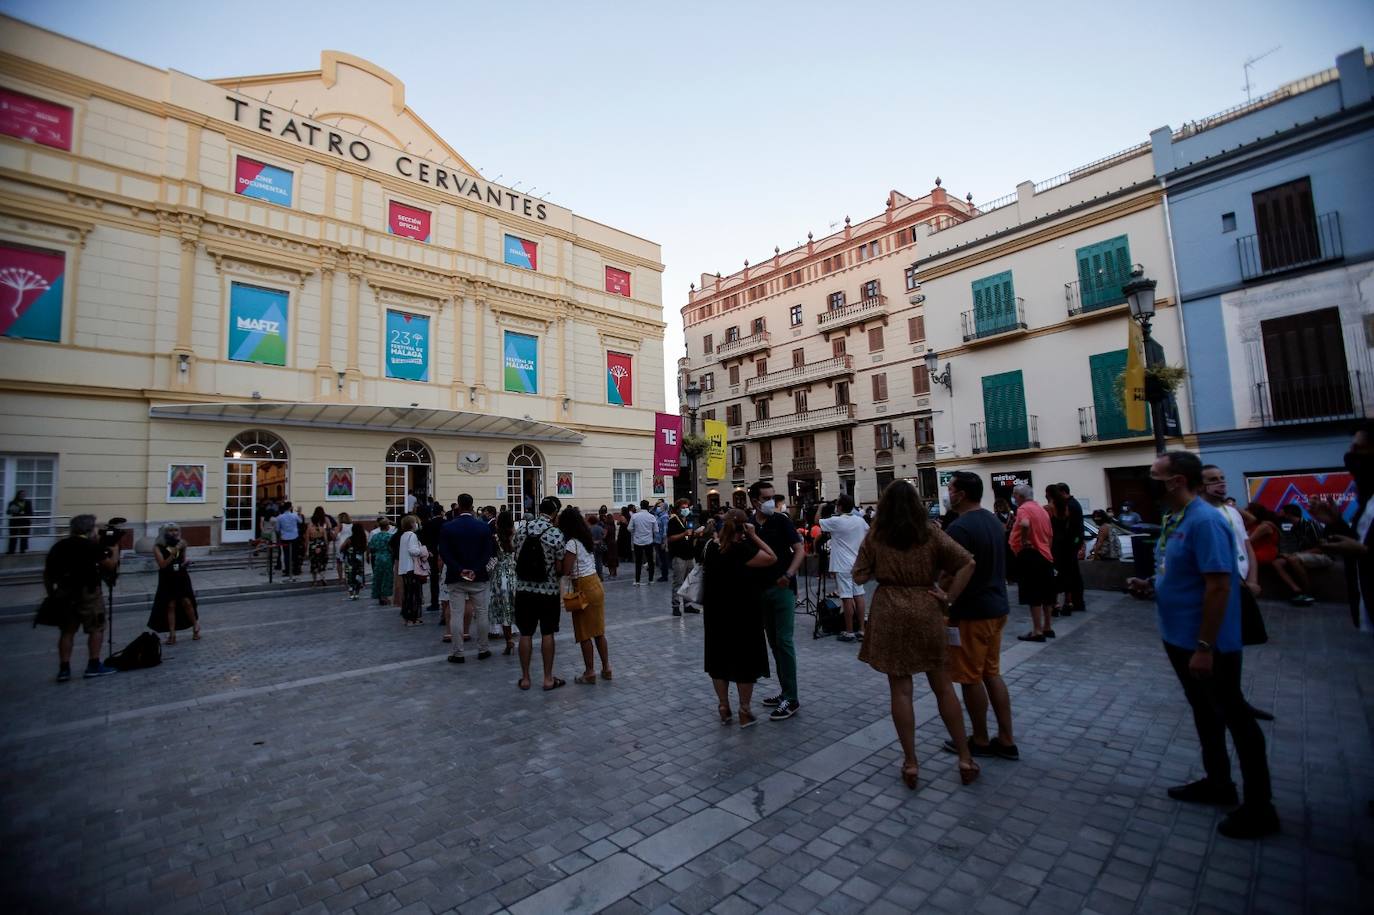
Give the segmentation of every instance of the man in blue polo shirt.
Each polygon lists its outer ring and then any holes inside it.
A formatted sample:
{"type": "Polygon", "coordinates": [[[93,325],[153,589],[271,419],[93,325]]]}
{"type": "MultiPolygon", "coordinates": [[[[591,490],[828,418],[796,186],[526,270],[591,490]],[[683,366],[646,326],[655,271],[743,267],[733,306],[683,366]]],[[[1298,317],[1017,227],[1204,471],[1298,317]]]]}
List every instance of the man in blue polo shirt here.
{"type": "MultiPolygon", "coordinates": [[[[1151,488],[1167,512],[1156,549],[1156,570],[1153,582],[1160,632],[1168,655],[1193,712],[1206,778],[1167,790],[1175,800],[1231,806],[1237,803],[1224,734],[1229,729],[1241,765],[1245,802],[1227,816],[1217,828],[1222,835],[1239,839],[1259,838],[1278,831],[1279,823],[1272,801],[1265,739],[1241,691],[1240,583],[1233,534],[1228,521],[1197,495],[1203,487],[1201,460],[1191,452],[1177,451],[1158,456],[1150,470],[1151,488]]],[[[1147,593],[1151,583],[1133,578],[1129,583],[1134,594],[1147,593]]]]}

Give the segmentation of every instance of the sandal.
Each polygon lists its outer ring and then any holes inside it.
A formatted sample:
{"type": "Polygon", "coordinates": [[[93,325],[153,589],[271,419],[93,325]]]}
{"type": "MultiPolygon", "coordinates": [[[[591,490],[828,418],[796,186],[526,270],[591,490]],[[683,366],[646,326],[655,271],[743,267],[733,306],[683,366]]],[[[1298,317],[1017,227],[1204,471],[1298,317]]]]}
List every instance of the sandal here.
{"type": "Polygon", "coordinates": [[[522,677],[517,683],[518,688],[527,692],[531,687],[531,681],[522,677]]]}
{"type": "Polygon", "coordinates": [[[731,723],[733,715],[731,708],[728,704],[719,704],[718,709],[720,720],[723,725],[727,725],[731,723]]]}
{"type": "Polygon", "coordinates": [[[914,790],[917,786],[919,775],[919,765],[915,763],[910,764],[904,764],[901,768],[901,778],[905,785],[910,789],[914,790]]]}
{"type": "Polygon", "coordinates": [[[751,727],[757,723],[757,719],[749,710],[741,709],[738,716],[740,729],[751,727]]]}
{"type": "Polygon", "coordinates": [[[193,637],[192,635],[193,640],[201,640],[202,636],[198,627],[197,629],[193,630],[193,637]]]}
{"type": "Polygon", "coordinates": [[[970,766],[966,766],[961,762],[958,767],[961,783],[966,786],[971,784],[978,779],[981,771],[980,767],[976,762],[972,762],[970,766]]]}
{"type": "Polygon", "coordinates": [[[602,679],[609,681],[613,679],[613,674],[611,670],[607,669],[603,669],[601,675],[602,679]]]}
{"type": "Polygon", "coordinates": [[[576,676],[573,682],[583,685],[595,685],[597,681],[595,673],[590,673],[576,676]]]}
{"type": "Polygon", "coordinates": [[[560,678],[555,677],[553,681],[552,685],[544,686],[543,691],[551,691],[562,687],[566,685],[566,681],[560,678]]]}

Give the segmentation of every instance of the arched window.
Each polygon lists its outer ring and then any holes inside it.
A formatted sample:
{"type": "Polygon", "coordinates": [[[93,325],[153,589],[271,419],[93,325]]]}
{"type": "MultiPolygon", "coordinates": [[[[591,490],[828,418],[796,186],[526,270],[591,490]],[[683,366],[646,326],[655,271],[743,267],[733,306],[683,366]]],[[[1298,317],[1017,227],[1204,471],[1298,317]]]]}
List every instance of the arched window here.
{"type": "Polygon", "coordinates": [[[386,463],[407,464],[434,464],[433,457],[427,445],[417,439],[407,438],[395,442],[387,452],[386,463]]]}
{"type": "Polygon", "coordinates": [[[233,459],[288,460],[288,451],[283,439],[270,432],[259,429],[252,429],[240,433],[226,445],[224,456],[233,459]]]}
{"type": "Polygon", "coordinates": [[[509,453],[507,463],[506,505],[517,520],[535,513],[543,495],[543,463],[541,454],[531,446],[519,445],[509,453]]]}
{"type": "Polygon", "coordinates": [[[421,440],[406,438],[395,442],[387,452],[385,466],[385,511],[394,520],[415,509],[417,505],[426,502],[434,493],[432,469],[434,461],[431,450],[421,440]]]}

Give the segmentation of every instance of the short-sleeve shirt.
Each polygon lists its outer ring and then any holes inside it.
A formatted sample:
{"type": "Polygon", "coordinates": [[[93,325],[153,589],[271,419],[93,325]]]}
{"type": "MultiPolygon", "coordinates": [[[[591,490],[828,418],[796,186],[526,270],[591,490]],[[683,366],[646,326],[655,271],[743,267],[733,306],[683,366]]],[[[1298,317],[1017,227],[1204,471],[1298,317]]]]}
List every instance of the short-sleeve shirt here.
{"type": "Polygon", "coordinates": [[[851,571],[860,546],[868,532],[868,526],[861,516],[850,513],[820,519],[818,523],[820,530],[830,534],[830,569],[834,572],[847,574],[851,571]]]}
{"type": "Polygon", "coordinates": [[[565,552],[573,554],[575,559],[573,577],[578,578],[596,575],[595,560],[591,552],[587,550],[579,540],[566,540],[565,552]]]}
{"type": "Polygon", "coordinates": [[[544,552],[545,566],[545,582],[530,582],[517,578],[517,590],[529,592],[554,595],[559,593],[559,574],[558,569],[565,551],[566,540],[560,530],[542,516],[523,521],[518,525],[514,535],[514,555],[518,558],[525,540],[529,537],[537,537],[544,552]]]}
{"type": "Polygon", "coordinates": [[[1249,559],[1246,548],[1249,537],[1245,527],[1244,521],[1238,510],[1228,505],[1223,504],[1219,509],[1227,519],[1235,538],[1236,552],[1239,576],[1244,580],[1248,578],[1249,568],[1249,559]]]}
{"type": "Polygon", "coordinates": [[[1053,562],[1053,554],[1051,549],[1052,531],[1049,515],[1043,506],[1033,500],[1020,503],[1017,507],[1014,519],[1010,541],[1013,552],[1018,554],[1027,548],[1034,548],[1048,561],[1053,562]],[[1021,526],[1023,520],[1029,520],[1029,539],[1023,534],[1021,526]]]}
{"type": "Polygon", "coordinates": [[[105,550],[95,541],[87,537],[69,536],[57,542],[50,550],[45,561],[45,580],[54,585],[62,584],[71,587],[92,588],[99,587],[101,581],[99,564],[105,557],[105,550]]]}
{"type": "Polygon", "coordinates": [[[277,529],[282,540],[293,540],[299,538],[299,517],[294,511],[282,513],[277,520],[277,529]]]}
{"type": "Polygon", "coordinates": [[[978,509],[960,515],[946,530],[948,536],[969,552],[975,560],[974,572],[962,594],[950,609],[950,620],[994,619],[1008,614],[1009,610],[1006,589],[1005,559],[1006,555],[1004,527],[993,513],[985,509],[978,509]]]}
{"type": "Polygon", "coordinates": [[[779,511],[766,517],[756,512],[754,520],[759,538],[767,544],[777,558],[775,564],[759,571],[759,580],[766,585],[771,585],[780,577],[786,574],[792,560],[794,546],[801,543],[801,539],[788,516],[779,511]]]}
{"type": "Polygon", "coordinates": [[[1241,651],[1239,577],[1233,533],[1225,517],[1201,499],[1194,499],[1184,510],[1167,516],[1156,551],[1155,589],[1159,630],[1164,642],[1189,650],[1195,650],[1201,624],[1205,574],[1229,572],[1231,583],[1226,611],[1213,648],[1220,652],[1241,651]]]}

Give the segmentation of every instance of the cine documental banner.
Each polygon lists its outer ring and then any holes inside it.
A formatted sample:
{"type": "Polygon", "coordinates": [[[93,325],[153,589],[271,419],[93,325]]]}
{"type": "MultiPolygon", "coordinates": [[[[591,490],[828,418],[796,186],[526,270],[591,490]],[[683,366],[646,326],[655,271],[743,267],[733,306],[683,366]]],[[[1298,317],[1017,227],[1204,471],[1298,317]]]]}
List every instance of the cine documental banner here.
{"type": "Polygon", "coordinates": [[[64,253],[5,244],[0,246],[0,336],[56,342],[61,340],[62,313],[65,258],[64,253]]]}
{"type": "Polygon", "coordinates": [[[387,231],[391,234],[428,243],[431,237],[431,229],[432,215],[429,211],[409,206],[392,200],[389,204],[387,231]]]}
{"type": "Polygon", "coordinates": [[[9,136],[64,150],[72,150],[73,112],[71,108],[10,90],[0,88],[0,133],[9,136]]]}
{"type": "Polygon", "coordinates": [[[258,287],[235,282],[231,284],[228,358],[232,360],[282,366],[286,365],[288,304],[289,298],[286,292],[258,287]]]}
{"type": "Polygon", "coordinates": [[[655,413],[654,476],[675,476],[679,473],[682,420],[679,414],[655,413]]]}
{"type": "Polygon", "coordinates": [[[386,377],[406,380],[427,382],[429,364],[429,317],[388,310],[386,314],[386,377]]]}
{"type": "Polygon", "coordinates": [[[607,352],[607,400],[610,405],[633,406],[633,394],[632,357],[627,354],[607,352]]]}
{"type": "Polygon", "coordinates": [[[294,176],[290,171],[253,160],[239,155],[236,161],[235,193],[240,195],[289,207],[292,201],[293,181],[294,176]]]}
{"type": "Polygon", "coordinates": [[[507,331],[504,337],[504,391],[533,394],[538,392],[537,361],[538,340],[535,336],[507,331]]]}
{"type": "Polygon", "coordinates": [[[726,451],[727,443],[725,422],[717,420],[706,420],[704,424],[705,436],[708,440],[707,461],[707,470],[706,474],[709,479],[718,480],[724,479],[726,472],[726,451]]]}
{"type": "Polygon", "coordinates": [[[538,270],[538,246],[536,242],[525,240],[513,235],[505,234],[503,244],[504,262],[508,265],[530,270],[538,270]]]}

